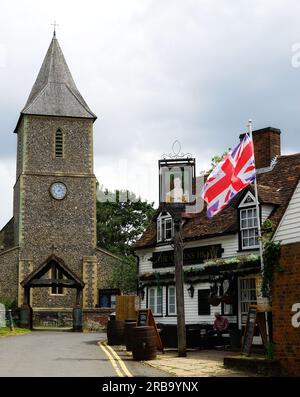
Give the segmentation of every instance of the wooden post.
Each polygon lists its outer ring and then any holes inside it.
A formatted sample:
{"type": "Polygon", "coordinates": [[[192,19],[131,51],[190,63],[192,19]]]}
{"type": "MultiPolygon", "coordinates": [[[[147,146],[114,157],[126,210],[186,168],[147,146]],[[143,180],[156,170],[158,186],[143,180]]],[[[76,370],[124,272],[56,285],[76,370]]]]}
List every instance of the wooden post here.
{"type": "Polygon", "coordinates": [[[182,220],[181,215],[174,219],[174,250],[175,272],[176,297],[177,315],[177,324],[178,346],[178,357],[186,357],[186,330],[185,323],[184,300],[184,294],[183,263],[183,246],[181,233],[182,227],[182,220]]]}
{"type": "Polygon", "coordinates": [[[30,287],[24,287],[24,291],[22,292],[24,292],[23,297],[23,304],[31,306],[30,305],[30,287]]]}
{"type": "Polygon", "coordinates": [[[13,331],[14,331],[14,327],[12,315],[12,310],[10,310],[12,309],[8,310],[9,318],[9,322],[10,330],[13,331]]]}
{"type": "Polygon", "coordinates": [[[78,288],[77,287],[76,294],[76,306],[80,306],[80,304],[82,293],[82,289],[78,288]]]}

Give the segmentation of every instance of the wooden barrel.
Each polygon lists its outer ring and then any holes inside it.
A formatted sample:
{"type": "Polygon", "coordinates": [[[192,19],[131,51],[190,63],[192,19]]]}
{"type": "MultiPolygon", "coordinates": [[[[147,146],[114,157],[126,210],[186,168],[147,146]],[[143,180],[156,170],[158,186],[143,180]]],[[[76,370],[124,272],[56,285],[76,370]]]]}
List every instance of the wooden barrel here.
{"type": "Polygon", "coordinates": [[[132,351],[133,359],[137,361],[155,359],[157,351],[157,336],[154,327],[148,326],[140,326],[132,328],[132,351]]]}
{"type": "Polygon", "coordinates": [[[136,328],[136,320],[127,320],[125,321],[125,325],[124,338],[127,352],[128,351],[132,351],[132,330],[135,326],[136,328]]]}
{"type": "Polygon", "coordinates": [[[107,333],[108,345],[120,345],[124,344],[124,335],[125,321],[112,320],[107,322],[107,333]]]}

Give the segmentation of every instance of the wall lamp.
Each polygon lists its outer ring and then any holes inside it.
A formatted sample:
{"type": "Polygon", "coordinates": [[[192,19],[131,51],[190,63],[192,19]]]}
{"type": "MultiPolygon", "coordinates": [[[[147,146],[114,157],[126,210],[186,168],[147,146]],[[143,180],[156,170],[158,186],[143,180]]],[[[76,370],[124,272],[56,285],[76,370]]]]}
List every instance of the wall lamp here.
{"type": "Polygon", "coordinates": [[[194,297],[194,293],[195,289],[193,285],[191,284],[189,288],[187,289],[189,297],[192,298],[194,297]]]}

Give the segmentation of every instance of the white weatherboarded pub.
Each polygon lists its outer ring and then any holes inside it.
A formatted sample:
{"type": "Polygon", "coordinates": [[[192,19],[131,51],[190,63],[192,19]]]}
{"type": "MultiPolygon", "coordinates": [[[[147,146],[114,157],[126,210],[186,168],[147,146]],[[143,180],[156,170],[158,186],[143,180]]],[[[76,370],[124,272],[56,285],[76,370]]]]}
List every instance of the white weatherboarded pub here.
{"type": "MultiPolygon", "coordinates": [[[[250,185],[233,198],[229,205],[211,219],[207,219],[205,207],[200,213],[183,215],[182,235],[184,246],[184,287],[185,317],[189,346],[189,330],[196,326],[205,326],[210,329],[214,321],[214,313],[219,312],[227,318],[231,328],[243,332],[247,317],[249,305],[256,304],[261,300],[261,268],[254,190],[254,186],[250,185]]],[[[300,214],[300,198],[295,200],[300,173],[300,154],[281,155],[281,130],[268,127],[253,132],[253,137],[258,189],[259,213],[261,225],[268,219],[268,226],[279,239],[292,239],[295,226],[282,221],[290,201],[294,200],[296,214],[300,214]]],[[[151,308],[158,324],[163,328],[176,331],[176,297],[174,277],[174,252],[172,242],[174,231],[173,219],[169,213],[160,207],[151,223],[135,247],[139,262],[139,287],[141,299],[141,308],[151,308]]],[[[260,338],[257,333],[253,343],[260,343],[260,338]]],[[[172,342],[166,341],[171,345],[176,344],[176,336],[172,342]]],[[[299,227],[300,220],[294,215],[299,227]]]]}

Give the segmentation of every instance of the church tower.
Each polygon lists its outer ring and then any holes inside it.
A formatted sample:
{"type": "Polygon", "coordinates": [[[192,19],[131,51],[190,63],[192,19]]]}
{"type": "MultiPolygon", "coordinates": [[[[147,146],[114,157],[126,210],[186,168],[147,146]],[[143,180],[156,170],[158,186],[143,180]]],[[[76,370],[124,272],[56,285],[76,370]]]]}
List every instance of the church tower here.
{"type": "MultiPolygon", "coordinates": [[[[117,258],[107,252],[97,248],[96,233],[96,179],[93,168],[93,126],[96,116],[91,110],[77,89],[57,39],[55,33],[25,106],[21,112],[15,131],[17,135],[17,163],[16,182],[14,188],[14,218],[4,229],[13,228],[13,249],[18,263],[16,263],[18,304],[26,303],[40,310],[59,308],[70,309],[76,304],[84,308],[94,308],[98,302],[99,288],[104,288],[107,275],[117,258]]],[[[12,255],[3,256],[4,266],[13,266],[12,255]]]]}

